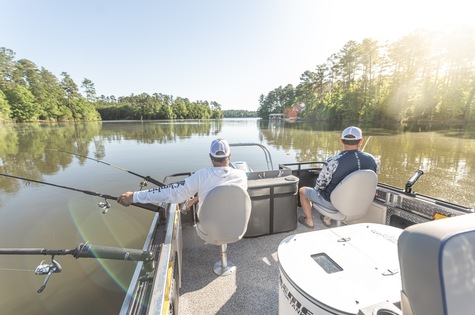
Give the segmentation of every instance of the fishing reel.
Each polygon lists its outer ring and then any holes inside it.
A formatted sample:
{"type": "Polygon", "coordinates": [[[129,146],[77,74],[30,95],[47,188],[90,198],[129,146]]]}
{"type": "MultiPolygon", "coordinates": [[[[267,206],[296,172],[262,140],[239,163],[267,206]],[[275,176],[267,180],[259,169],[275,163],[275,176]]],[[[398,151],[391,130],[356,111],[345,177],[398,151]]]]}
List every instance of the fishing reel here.
{"type": "Polygon", "coordinates": [[[141,181],[139,185],[140,189],[139,188],[140,192],[143,188],[148,186],[148,184],[146,180],[142,180],[144,181],[141,181]]]}
{"type": "Polygon", "coordinates": [[[106,214],[111,206],[109,202],[108,202],[106,198],[103,202],[99,202],[98,205],[98,207],[102,209],[102,213],[105,214],[106,214]]]}
{"type": "Polygon", "coordinates": [[[54,260],[54,254],[51,258],[52,263],[50,264],[45,263],[45,261],[42,261],[39,266],[35,269],[35,274],[38,275],[46,275],[46,277],[44,281],[42,286],[36,292],[41,293],[45,288],[50,277],[53,273],[58,273],[62,271],[62,267],[61,266],[58,262],[54,260]]]}

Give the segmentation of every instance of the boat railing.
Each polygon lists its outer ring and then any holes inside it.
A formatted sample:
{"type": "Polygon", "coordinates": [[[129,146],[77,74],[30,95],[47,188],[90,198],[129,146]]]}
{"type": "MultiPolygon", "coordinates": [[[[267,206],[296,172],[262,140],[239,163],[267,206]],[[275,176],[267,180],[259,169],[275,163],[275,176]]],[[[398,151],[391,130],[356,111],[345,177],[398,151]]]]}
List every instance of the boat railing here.
{"type": "Polygon", "coordinates": [[[155,270],[154,281],[150,302],[150,306],[148,310],[147,314],[178,314],[178,292],[181,285],[181,245],[180,212],[177,204],[171,204],[167,210],[169,215],[167,219],[165,239],[161,245],[160,256],[158,261],[158,265],[155,270]]]}
{"type": "Polygon", "coordinates": [[[455,216],[458,215],[474,213],[474,209],[469,207],[453,203],[443,200],[421,194],[413,193],[409,193],[401,189],[382,183],[378,183],[377,189],[375,197],[375,201],[379,202],[387,207],[386,225],[392,225],[390,221],[393,216],[404,218],[409,222],[420,223],[437,219],[455,216]]]}
{"type": "MultiPolygon", "coordinates": [[[[139,279],[144,268],[144,262],[139,261],[136,266],[135,270],[130,282],[132,284],[138,283],[141,281],[143,281],[139,289],[138,286],[130,285],[127,292],[120,311],[121,315],[129,314],[133,314],[132,310],[137,310],[143,307],[140,302],[136,297],[150,290],[151,281],[144,281],[139,279]]],[[[143,250],[149,250],[152,246],[153,236],[155,232],[155,227],[158,227],[159,213],[155,213],[151,226],[144,243],[143,250]]]]}
{"type": "Polygon", "coordinates": [[[191,176],[192,174],[192,172],[181,172],[183,173],[170,174],[172,175],[165,176],[163,182],[167,185],[173,182],[175,182],[178,180],[174,179],[172,182],[171,179],[173,178],[177,178],[177,177],[181,178],[185,178],[191,176]]]}
{"type": "Polygon", "coordinates": [[[143,248],[155,253],[154,259],[149,262],[138,262],[131,280],[130,285],[120,311],[122,315],[137,314],[177,314],[178,298],[178,293],[181,282],[181,243],[180,212],[177,204],[166,204],[166,208],[156,214],[153,220],[143,248]]]}
{"type": "Polygon", "coordinates": [[[264,145],[257,143],[231,143],[230,146],[232,147],[251,146],[256,146],[262,149],[264,153],[268,170],[274,170],[274,168],[272,158],[270,152],[264,145]]]}
{"type": "MultiPolygon", "coordinates": [[[[374,201],[387,207],[386,224],[392,225],[391,219],[394,217],[399,217],[407,220],[407,222],[420,223],[435,219],[454,216],[464,214],[474,213],[474,209],[472,208],[450,202],[414,192],[412,188],[416,181],[424,173],[418,169],[403,189],[379,182],[377,188],[374,201]]],[[[299,177],[299,187],[304,186],[308,186],[313,187],[324,163],[325,162],[310,161],[308,162],[303,162],[279,164],[279,169],[291,169],[293,175],[299,177]]]]}

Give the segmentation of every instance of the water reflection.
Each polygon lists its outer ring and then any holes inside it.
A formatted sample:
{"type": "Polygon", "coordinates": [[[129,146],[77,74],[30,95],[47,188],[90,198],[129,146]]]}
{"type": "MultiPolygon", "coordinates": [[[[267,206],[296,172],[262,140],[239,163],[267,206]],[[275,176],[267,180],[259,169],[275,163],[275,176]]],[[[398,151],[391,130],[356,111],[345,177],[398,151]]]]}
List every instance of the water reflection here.
{"type": "MultiPolygon", "coordinates": [[[[113,122],[29,124],[6,125],[1,128],[0,137],[0,156],[1,160],[0,167],[1,172],[40,181],[44,175],[52,175],[69,166],[75,157],[63,152],[72,152],[80,155],[93,157],[100,160],[106,157],[105,147],[108,142],[127,140],[133,140],[139,143],[150,144],[175,142],[180,139],[196,136],[206,136],[219,134],[221,129],[222,121],[196,121],[187,123],[151,122],[139,124],[135,123],[113,122]],[[92,144],[93,152],[89,152],[92,144]]],[[[19,190],[19,181],[11,178],[2,177],[0,184],[0,189],[9,193],[13,193],[19,190]]],[[[87,159],[83,157],[79,157],[79,162],[82,166],[87,159]]],[[[0,207],[4,201],[0,197],[0,207]]]]}
{"type": "MultiPolygon", "coordinates": [[[[0,170],[4,173],[40,180],[46,175],[52,175],[69,167],[75,160],[74,156],[60,151],[72,152],[101,160],[106,158],[106,148],[108,143],[126,141],[133,141],[138,144],[168,144],[195,137],[212,137],[221,134],[223,121],[148,122],[144,123],[113,122],[6,125],[1,128],[0,137],[0,170]]],[[[383,128],[362,126],[365,138],[364,149],[379,159],[381,164],[380,181],[403,188],[406,180],[418,169],[422,169],[427,174],[420,180],[426,182],[424,186],[418,184],[419,192],[427,194],[435,193],[442,198],[455,202],[473,204],[473,199],[468,197],[475,163],[475,126],[447,126],[439,124],[427,124],[423,125],[407,125],[387,126],[383,128]],[[452,185],[460,188],[461,192],[454,197],[452,185]]],[[[295,152],[294,161],[321,161],[341,150],[338,140],[340,131],[345,127],[322,123],[308,124],[291,124],[280,121],[264,121],[256,120],[260,141],[272,147],[273,151],[295,152]]],[[[20,189],[20,181],[3,177],[0,183],[0,189],[8,194],[12,194],[20,189]]],[[[77,156],[80,165],[86,164],[86,158],[77,156]]],[[[4,198],[0,196],[0,205],[4,204],[4,198]]]]}
{"type": "MultiPolygon", "coordinates": [[[[448,201],[459,203],[473,207],[475,203],[475,194],[472,188],[475,183],[474,175],[475,159],[475,126],[447,126],[440,124],[425,125],[400,125],[381,128],[362,126],[365,141],[363,145],[365,151],[370,153],[380,160],[379,181],[398,187],[404,187],[405,183],[417,169],[421,169],[426,173],[415,186],[415,192],[438,197],[448,201]]],[[[283,122],[261,122],[261,131],[264,136],[274,147],[296,151],[296,161],[321,161],[341,151],[341,146],[338,142],[341,130],[346,126],[331,126],[327,124],[290,124],[283,122]]]]}

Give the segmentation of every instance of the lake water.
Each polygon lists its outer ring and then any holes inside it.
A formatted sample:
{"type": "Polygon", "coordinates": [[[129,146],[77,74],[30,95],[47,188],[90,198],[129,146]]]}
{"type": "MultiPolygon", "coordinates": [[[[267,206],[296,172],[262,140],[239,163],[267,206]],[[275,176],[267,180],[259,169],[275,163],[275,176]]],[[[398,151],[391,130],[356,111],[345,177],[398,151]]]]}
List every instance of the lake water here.
{"type": "MultiPolygon", "coordinates": [[[[209,142],[218,137],[225,138],[231,143],[257,143],[265,145],[271,153],[274,170],[279,164],[308,161],[321,161],[342,150],[338,140],[343,126],[268,123],[255,119],[225,119],[218,121],[190,121],[112,122],[6,125],[0,126],[0,173],[18,176],[62,186],[117,196],[123,191],[138,190],[141,179],[128,172],[152,177],[161,181],[167,175],[193,171],[210,165],[208,154],[209,142]],[[64,152],[72,152],[109,163],[110,166],[64,152]]],[[[124,208],[113,201],[107,214],[103,214],[97,205],[102,199],[69,189],[60,188],[0,176],[0,247],[71,249],[84,242],[96,245],[141,248],[154,213],[135,207],[124,208]]],[[[425,173],[413,188],[415,192],[474,207],[475,203],[475,127],[419,126],[418,127],[364,128],[364,150],[379,158],[381,165],[379,176],[380,182],[402,188],[417,169],[422,169],[425,173]]],[[[42,260],[51,261],[49,256],[0,256],[0,314],[117,314],[135,265],[130,262],[88,259],[76,259],[71,256],[55,256],[62,267],[62,272],[53,274],[46,288],[41,294],[36,293],[45,277],[35,275],[34,270],[42,260]]],[[[268,168],[263,151],[258,147],[232,147],[232,160],[245,160],[255,170],[264,170],[268,168]]]]}

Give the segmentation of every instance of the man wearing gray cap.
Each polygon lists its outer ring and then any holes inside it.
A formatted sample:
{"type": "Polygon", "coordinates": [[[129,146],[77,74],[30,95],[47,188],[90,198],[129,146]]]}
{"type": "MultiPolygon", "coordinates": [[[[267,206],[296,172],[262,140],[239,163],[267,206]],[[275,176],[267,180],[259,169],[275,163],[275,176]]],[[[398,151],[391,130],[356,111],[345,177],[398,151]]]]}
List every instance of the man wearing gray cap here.
{"type": "MultiPolygon", "coordinates": [[[[363,140],[361,128],[350,126],[343,131],[339,142],[343,145],[343,151],[338,154],[327,159],[316,181],[315,188],[302,186],[299,190],[301,206],[305,216],[299,216],[298,221],[309,229],[314,227],[312,216],[312,203],[320,204],[328,208],[334,208],[330,200],[330,195],[335,188],[346,176],[354,171],[361,169],[369,169],[377,172],[378,168],[378,164],[372,155],[359,150],[363,140]]],[[[332,224],[332,219],[319,215],[325,226],[330,227],[332,224]]]]}
{"type": "Polygon", "coordinates": [[[185,202],[186,207],[191,207],[193,204],[198,203],[198,210],[206,196],[214,187],[225,184],[235,184],[240,186],[247,191],[247,177],[244,171],[233,168],[229,166],[230,155],[231,155],[230,147],[227,141],[223,139],[216,139],[211,143],[209,156],[213,167],[200,169],[184,180],[176,183],[143,191],[130,192],[125,192],[120,195],[117,200],[121,205],[128,206],[133,203],[148,203],[157,204],[161,202],[172,203],[178,203],[185,202]],[[199,197],[192,197],[197,195],[199,197]]]}

